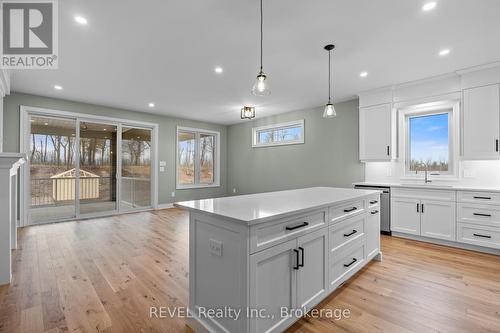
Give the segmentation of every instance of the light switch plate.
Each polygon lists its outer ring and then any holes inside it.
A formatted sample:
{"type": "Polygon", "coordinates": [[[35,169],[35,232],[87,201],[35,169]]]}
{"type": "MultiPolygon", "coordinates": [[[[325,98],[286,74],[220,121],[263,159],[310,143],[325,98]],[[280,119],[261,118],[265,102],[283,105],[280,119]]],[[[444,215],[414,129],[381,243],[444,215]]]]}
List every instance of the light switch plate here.
{"type": "Polygon", "coordinates": [[[215,255],[218,256],[222,256],[222,242],[214,239],[210,239],[209,242],[209,247],[210,253],[215,255]]]}
{"type": "Polygon", "coordinates": [[[160,166],[159,170],[160,172],[164,172],[165,171],[165,167],[164,166],[160,166]]]}
{"type": "Polygon", "coordinates": [[[463,171],[463,177],[466,178],[474,178],[476,177],[475,170],[473,169],[465,168],[463,171]]]}
{"type": "Polygon", "coordinates": [[[160,161],[159,164],[160,167],[166,167],[166,161],[160,161]]]}

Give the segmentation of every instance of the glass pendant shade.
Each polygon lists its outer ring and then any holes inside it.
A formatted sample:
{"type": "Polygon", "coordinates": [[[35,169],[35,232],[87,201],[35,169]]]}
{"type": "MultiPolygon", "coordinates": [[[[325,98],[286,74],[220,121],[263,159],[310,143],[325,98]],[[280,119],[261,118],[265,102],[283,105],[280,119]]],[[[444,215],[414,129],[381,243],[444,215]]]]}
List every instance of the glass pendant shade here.
{"type": "Polygon", "coordinates": [[[323,116],[323,118],[331,118],[336,117],[336,112],[334,107],[332,103],[328,102],[330,103],[327,103],[324,109],[323,116]]]}
{"type": "Polygon", "coordinates": [[[241,109],[241,119],[251,119],[255,118],[255,107],[251,107],[245,106],[241,109]]]}
{"type": "Polygon", "coordinates": [[[256,96],[266,96],[270,95],[269,79],[267,77],[263,72],[260,72],[257,77],[254,85],[252,89],[252,94],[256,96]]]}

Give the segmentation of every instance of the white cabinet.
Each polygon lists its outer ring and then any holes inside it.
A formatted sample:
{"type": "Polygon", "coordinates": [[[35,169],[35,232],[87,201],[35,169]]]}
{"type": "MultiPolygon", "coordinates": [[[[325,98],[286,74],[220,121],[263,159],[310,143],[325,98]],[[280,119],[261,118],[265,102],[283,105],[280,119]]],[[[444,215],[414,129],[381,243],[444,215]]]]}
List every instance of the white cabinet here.
{"type": "Polygon", "coordinates": [[[300,256],[300,268],[296,270],[297,278],[296,277],[297,285],[297,307],[309,310],[325,297],[328,292],[328,227],[298,238],[297,243],[300,256]]]}
{"type": "Polygon", "coordinates": [[[416,235],[420,235],[420,199],[404,198],[393,198],[391,205],[391,231],[399,232],[416,235]]]}
{"type": "Polygon", "coordinates": [[[296,239],[280,244],[250,256],[250,308],[259,309],[266,309],[266,314],[267,318],[252,318],[250,321],[250,332],[255,333],[259,333],[271,331],[280,331],[284,330],[292,319],[281,316],[281,308],[293,309],[296,303],[296,271],[299,264],[297,261],[298,254],[297,243],[296,239]]]}
{"type": "Polygon", "coordinates": [[[499,150],[500,128],[500,86],[497,84],[463,90],[463,101],[464,105],[463,114],[463,132],[462,136],[463,156],[466,159],[497,159],[500,157],[499,150]]]}
{"type": "Polygon", "coordinates": [[[380,251],[380,207],[376,207],[371,209],[367,218],[365,227],[366,231],[366,241],[367,259],[369,260],[375,257],[380,251]]]}
{"type": "Polygon", "coordinates": [[[446,202],[422,200],[420,205],[421,217],[421,236],[436,238],[452,241],[456,240],[456,235],[455,202],[446,202]]]}
{"type": "Polygon", "coordinates": [[[378,106],[364,107],[359,109],[359,157],[361,161],[390,161],[392,154],[392,138],[393,132],[392,109],[391,104],[376,105],[378,106]]]}
{"type": "Polygon", "coordinates": [[[392,231],[427,237],[443,239],[452,241],[456,240],[456,213],[455,192],[451,191],[425,190],[417,190],[406,189],[393,191],[396,197],[392,197],[391,210],[391,215],[392,231]],[[443,200],[437,200],[434,198],[440,198],[443,200]]]}

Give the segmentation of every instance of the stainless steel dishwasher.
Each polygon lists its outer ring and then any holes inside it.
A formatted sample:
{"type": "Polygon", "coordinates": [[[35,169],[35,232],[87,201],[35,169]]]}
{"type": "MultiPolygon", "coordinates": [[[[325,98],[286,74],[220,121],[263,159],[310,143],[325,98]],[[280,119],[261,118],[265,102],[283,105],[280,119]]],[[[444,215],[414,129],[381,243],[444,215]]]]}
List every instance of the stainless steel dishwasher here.
{"type": "Polygon", "coordinates": [[[358,189],[375,190],[382,191],[381,197],[380,208],[381,213],[380,220],[380,229],[382,234],[391,235],[390,209],[390,187],[381,186],[359,185],[355,185],[354,188],[358,189]]]}

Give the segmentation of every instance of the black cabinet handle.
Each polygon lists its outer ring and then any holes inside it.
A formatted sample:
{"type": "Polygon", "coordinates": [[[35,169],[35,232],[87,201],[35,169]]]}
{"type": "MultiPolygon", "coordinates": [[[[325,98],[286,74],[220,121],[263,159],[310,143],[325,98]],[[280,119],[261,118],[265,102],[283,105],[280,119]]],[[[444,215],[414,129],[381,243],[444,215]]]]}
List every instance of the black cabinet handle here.
{"type": "Polygon", "coordinates": [[[491,200],[491,197],[479,196],[475,196],[472,198],[476,199],[489,200],[491,200]]]}
{"type": "Polygon", "coordinates": [[[372,211],[371,214],[374,215],[378,213],[380,211],[376,210],[374,211],[372,211]]]}
{"type": "Polygon", "coordinates": [[[495,141],[495,146],[496,152],[499,152],[499,141],[497,138],[495,141]]]}
{"type": "Polygon", "coordinates": [[[371,206],[372,205],[378,203],[378,201],[376,200],[372,201],[370,201],[371,206]]]}
{"type": "Polygon", "coordinates": [[[300,252],[301,250],[301,264],[298,264],[298,267],[304,267],[304,248],[300,247],[299,248],[300,252]]]}
{"type": "Polygon", "coordinates": [[[299,268],[299,251],[297,249],[293,249],[294,253],[295,251],[296,257],[296,263],[294,267],[293,268],[294,270],[298,270],[299,268]]]}
{"type": "Polygon", "coordinates": [[[293,226],[286,226],[285,230],[293,230],[308,226],[310,224],[307,222],[303,222],[303,223],[293,226]]]}
{"type": "Polygon", "coordinates": [[[390,156],[390,146],[387,146],[387,156],[390,156]]]}
{"type": "Polygon", "coordinates": [[[491,214],[479,213],[474,213],[472,214],[476,216],[491,217],[491,214]]]}
{"type": "Polygon", "coordinates": [[[421,204],[421,213],[424,213],[424,204],[421,204]]]}
{"type": "Polygon", "coordinates": [[[420,211],[419,209],[420,205],[418,202],[416,205],[416,209],[419,214],[420,211]]]}
{"type": "Polygon", "coordinates": [[[344,233],[344,237],[349,237],[357,233],[357,230],[353,230],[351,233],[345,234],[344,233]]]}
{"type": "Polygon", "coordinates": [[[357,260],[356,258],[353,258],[351,262],[348,264],[344,264],[344,267],[348,267],[355,263],[357,260]]]}
{"type": "Polygon", "coordinates": [[[493,237],[488,235],[483,235],[474,233],[473,236],[484,238],[488,238],[489,239],[493,237]]]}
{"type": "Polygon", "coordinates": [[[345,209],[344,208],[344,212],[347,212],[345,213],[350,212],[357,210],[357,207],[351,207],[353,208],[345,209]]]}

